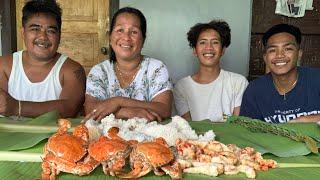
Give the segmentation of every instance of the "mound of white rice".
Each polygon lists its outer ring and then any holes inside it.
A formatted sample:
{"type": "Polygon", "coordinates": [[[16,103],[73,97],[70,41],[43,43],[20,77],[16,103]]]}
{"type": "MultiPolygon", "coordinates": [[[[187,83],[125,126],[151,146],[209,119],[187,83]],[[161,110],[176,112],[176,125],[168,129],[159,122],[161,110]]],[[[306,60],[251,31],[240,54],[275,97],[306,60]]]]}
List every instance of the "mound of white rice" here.
{"type": "Polygon", "coordinates": [[[126,120],[116,119],[114,115],[112,114],[102,119],[100,124],[92,120],[87,121],[86,124],[93,137],[89,139],[94,139],[99,137],[99,133],[106,136],[108,135],[108,130],[112,127],[118,127],[120,130],[118,134],[121,137],[126,140],[136,140],[140,142],[146,141],[150,141],[158,137],[163,137],[167,142],[170,146],[174,146],[176,141],[179,138],[184,139],[190,139],[194,140],[207,141],[214,140],[215,136],[214,132],[211,130],[207,132],[203,135],[198,136],[186,120],[179,116],[172,117],[172,121],[166,125],[160,124],[155,121],[149,122],[143,118],[134,118],[126,120]]]}

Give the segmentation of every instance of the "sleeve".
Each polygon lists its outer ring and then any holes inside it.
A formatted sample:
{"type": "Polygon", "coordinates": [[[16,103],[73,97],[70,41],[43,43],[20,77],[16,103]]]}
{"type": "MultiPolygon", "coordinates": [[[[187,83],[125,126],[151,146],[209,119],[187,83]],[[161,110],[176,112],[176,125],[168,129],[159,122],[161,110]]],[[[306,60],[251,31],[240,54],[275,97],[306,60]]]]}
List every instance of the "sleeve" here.
{"type": "Polygon", "coordinates": [[[172,92],[172,84],[167,68],[165,64],[161,63],[160,65],[155,67],[151,68],[151,74],[149,84],[149,91],[150,89],[149,95],[149,99],[151,100],[158,95],[167,90],[171,90],[172,92]]]}
{"type": "Polygon", "coordinates": [[[250,87],[250,83],[249,85],[245,91],[244,92],[241,105],[240,112],[240,116],[244,116],[256,119],[263,119],[263,118],[257,107],[258,107],[257,105],[255,96],[253,88],[250,87]]]}
{"type": "Polygon", "coordinates": [[[87,94],[100,100],[103,100],[108,98],[107,88],[106,90],[105,86],[106,88],[108,84],[108,80],[107,71],[104,70],[101,64],[93,67],[90,71],[87,77],[86,84],[86,94],[87,94]]]}
{"type": "Polygon", "coordinates": [[[181,86],[177,83],[174,88],[173,92],[175,105],[178,115],[180,115],[181,116],[190,111],[189,108],[187,100],[184,94],[183,87],[181,86]]]}
{"type": "Polygon", "coordinates": [[[241,106],[242,99],[244,92],[245,91],[247,86],[248,86],[248,82],[244,77],[240,77],[242,78],[237,82],[237,86],[235,88],[235,107],[237,107],[241,106]]]}

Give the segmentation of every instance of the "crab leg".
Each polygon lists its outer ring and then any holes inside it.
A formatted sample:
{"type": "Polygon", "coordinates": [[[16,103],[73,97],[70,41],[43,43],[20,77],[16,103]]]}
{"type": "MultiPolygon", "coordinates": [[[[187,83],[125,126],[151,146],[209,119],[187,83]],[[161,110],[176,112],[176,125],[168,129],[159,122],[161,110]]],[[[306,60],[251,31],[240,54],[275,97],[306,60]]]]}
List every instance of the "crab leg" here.
{"type": "Polygon", "coordinates": [[[167,165],[160,168],[173,179],[181,179],[182,174],[180,166],[178,162],[173,162],[175,163],[171,166],[172,165],[167,165]]]}
{"type": "Polygon", "coordinates": [[[136,161],[135,163],[134,161],[133,170],[126,174],[122,173],[117,174],[117,177],[124,178],[138,178],[145,175],[151,171],[152,170],[152,166],[150,165],[145,164],[147,163],[143,163],[140,161],[136,161]]]}

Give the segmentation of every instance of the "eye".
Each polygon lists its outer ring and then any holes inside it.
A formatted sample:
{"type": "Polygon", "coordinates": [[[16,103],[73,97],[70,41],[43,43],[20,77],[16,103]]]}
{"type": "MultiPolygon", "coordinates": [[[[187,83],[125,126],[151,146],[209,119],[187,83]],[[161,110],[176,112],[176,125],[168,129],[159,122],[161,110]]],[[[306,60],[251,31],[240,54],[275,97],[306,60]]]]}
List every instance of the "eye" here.
{"type": "Polygon", "coordinates": [[[213,41],[212,44],[215,45],[219,45],[220,43],[220,41],[213,41]]]}
{"type": "Polygon", "coordinates": [[[50,34],[54,35],[58,33],[58,31],[57,30],[53,28],[49,28],[47,31],[48,34],[50,34]]]}
{"type": "Polygon", "coordinates": [[[36,32],[41,30],[40,27],[34,27],[36,26],[30,28],[31,31],[35,31],[36,32]]]}
{"type": "Polygon", "coordinates": [[[123,33],[124,31],[124,29],[123,28],[119,28],[114,30],[118,33],[123,33]]]}
{"type": "Polygon", "coordinates": [[[132,29],[131,34],[135,35],[139,33],[137,32],[139,31],[133,30],[132,29]]]}
{"type": "Polygon", "coordinates": [[[269,48],[268,50],[267,48],[267,53],[274,53],[275,52],[275,48],[269,48]]]}
{"type": "Polygon", "coordinates": [[[198,43],[198,44],[203,45],[206,43],[204,40],[200,40],[198,43]]]}
{"type": "Polygon", "coordinates": [[[286,46],[285,51],[293,51],[295,49],[291,47],[287,47],[286,46]]]}

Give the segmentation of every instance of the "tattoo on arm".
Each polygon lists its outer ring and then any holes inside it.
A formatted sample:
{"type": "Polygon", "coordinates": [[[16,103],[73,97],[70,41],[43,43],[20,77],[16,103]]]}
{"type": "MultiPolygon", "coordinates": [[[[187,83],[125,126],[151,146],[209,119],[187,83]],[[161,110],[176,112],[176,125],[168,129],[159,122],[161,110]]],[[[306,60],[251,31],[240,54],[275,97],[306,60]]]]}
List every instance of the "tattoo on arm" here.
{"type": "Polygon", "coordinates": [[[80,67],[74,71],[74,73],[77,79],[82,82],[85,83],[86,83],[86,77],[84,69],[81,67],[80,67]]]}

